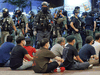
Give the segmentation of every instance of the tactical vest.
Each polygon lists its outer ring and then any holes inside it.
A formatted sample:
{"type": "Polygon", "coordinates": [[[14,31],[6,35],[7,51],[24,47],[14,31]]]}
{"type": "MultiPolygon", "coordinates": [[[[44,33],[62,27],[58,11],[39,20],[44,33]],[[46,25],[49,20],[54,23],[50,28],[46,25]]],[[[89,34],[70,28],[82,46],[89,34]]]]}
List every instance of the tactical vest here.
{"type": "Polygon", "coordinates": [[[51,29],[51,19],[49,18],[49,14],[44,14],[41,12],[40,12],[39,25],[37,27],[38,30],[46,31],[44,30],[50,31],[51,29]],[[44,25],[41,25],[42,24],[44,25]]]}
{"type": "Polygon", "coordinates": [[[23,13],[19,18],[15,19],[15,25],[18,29],[25,28],[25,21],[23,19],[23,15],[24,17],[23,13]]]}
{"type": "Polygon", "coordinates": [[[8,18],[2,18],[2,25],[1,23],[2,29],[0,30],[5,31],[11,31],[11,27],[9,18],[11,17],[6,17],[8,18]]]}

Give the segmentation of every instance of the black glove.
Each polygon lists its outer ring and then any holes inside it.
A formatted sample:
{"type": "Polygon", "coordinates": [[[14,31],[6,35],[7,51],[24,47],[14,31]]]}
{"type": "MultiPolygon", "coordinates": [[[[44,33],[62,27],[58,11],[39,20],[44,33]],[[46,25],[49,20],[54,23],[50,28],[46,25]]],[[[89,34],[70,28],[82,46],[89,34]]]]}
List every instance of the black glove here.
{"type": "Polygon", "coordinates": [[[15,35],[17,36],[17,31],[15,31],[15,35]]]}

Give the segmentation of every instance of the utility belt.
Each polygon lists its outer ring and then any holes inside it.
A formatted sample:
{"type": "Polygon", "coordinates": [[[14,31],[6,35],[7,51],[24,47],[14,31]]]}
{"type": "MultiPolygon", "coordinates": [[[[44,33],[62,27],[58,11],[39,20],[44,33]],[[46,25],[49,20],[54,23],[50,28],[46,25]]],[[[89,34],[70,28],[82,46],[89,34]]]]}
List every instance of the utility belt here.
{"type": "Polygon", "coordinates": [[[88,29],[93,29],[93,26],[91,25],[86,25],[85,28],[88,29]]]}

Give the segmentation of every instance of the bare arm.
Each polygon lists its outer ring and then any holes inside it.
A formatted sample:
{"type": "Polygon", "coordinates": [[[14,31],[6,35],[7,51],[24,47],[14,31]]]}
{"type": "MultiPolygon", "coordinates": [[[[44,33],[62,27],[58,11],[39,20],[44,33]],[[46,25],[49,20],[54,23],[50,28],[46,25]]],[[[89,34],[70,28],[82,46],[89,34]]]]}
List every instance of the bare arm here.
{"type": "Polygon", "coordinates": [[[29,54],[25,54],[25,58],[26,56],[29,60],[33,60],[33,56],[32,58],[29,54]]]}
{"type": "Polygon", "coordinates": [[[17,31],[15,25],[13,25],[13,29],[16,31],[17,31]]]}
{"type": "Polygon", "coordinates": [[[95,33],[96,25],[96,21],[94,21],[94,30],[93,30],[95,33]]]}
{"type": "Polygon", "coordinates": [[[56,56],[54,59],[61,62],[64,62],[64,59],[61,59],[61,57],[56,56]]]}
{"type": "Polygon", "coordinates": [[[91,58],[93,58],[93,56],[96,60],[99,59],[96,55],[92,55],[91,58]]]}
{"type": "Polygon", "coordinates": [[[80,55],[76,56],[76,58],[79,62],[83,63],[83,62],[79,56],[80,55]]]}

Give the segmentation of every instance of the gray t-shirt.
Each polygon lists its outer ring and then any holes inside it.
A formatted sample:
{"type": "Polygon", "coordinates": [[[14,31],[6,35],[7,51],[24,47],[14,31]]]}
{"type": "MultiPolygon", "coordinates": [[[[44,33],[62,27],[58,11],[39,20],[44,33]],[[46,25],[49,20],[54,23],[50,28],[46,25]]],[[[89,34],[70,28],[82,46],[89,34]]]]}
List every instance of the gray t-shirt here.
{"type": "Polygon", "coordinates": [[[57,56],[62,57],[63,47],[59,44],[58,43],[54,45],[51,49],[52,52],[57,56]]]}

